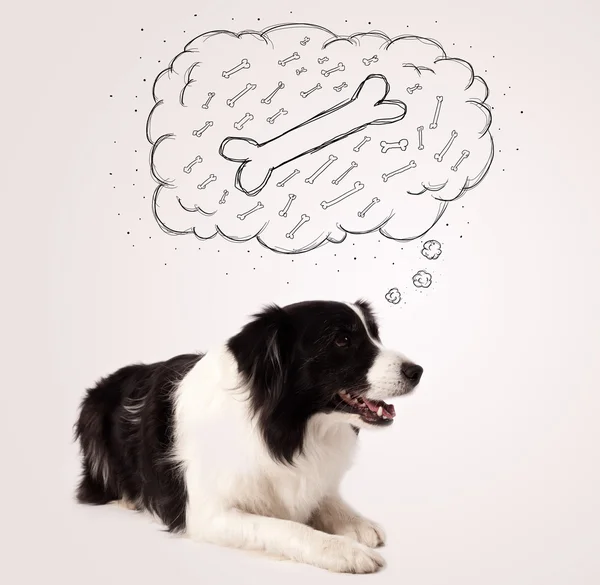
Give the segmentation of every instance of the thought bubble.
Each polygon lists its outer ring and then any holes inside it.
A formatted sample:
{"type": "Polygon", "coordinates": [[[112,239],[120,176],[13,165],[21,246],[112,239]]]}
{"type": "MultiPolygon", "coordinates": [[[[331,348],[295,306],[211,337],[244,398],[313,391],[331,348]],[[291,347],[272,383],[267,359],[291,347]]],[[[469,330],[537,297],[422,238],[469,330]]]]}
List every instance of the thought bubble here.
{"type": "Polygon", "coordinates": [[[419,270],[413,277],[413,283],[415,287],[422,288],[427,288],[431,285],[432,281],[432,275],[424,270],[419,270]]]}
{"type": "Polygon", "coordinates": [[[386,293],[385,297],[387,301],[393,304],[397,304],[400,303],[401,299],[401,294],[398,288],[392,288],[386,293]]]}
{"type": "Polygon", "coordinates": [[[375,231],[392,240],[407,241],[423,236],[439,219],[448,205],[483,180],[494,156],[486,84],[465,60],[448,57],[437,41],[415,36],[388,37],[379,31],[342,37],[322,27],[309,25],[281,25],[259,32],[210,31],[194,39],[156,79],[153,90],[155,103],[147,122],[147,136],[152,145],[151,170],[158,184],[153,200],[154,214],[160,226],[170,234],[190,233],[205,241],[219,235],[232,243],[255,239],[271,250],[284,253],[308,252],[328,242],[341,243],[348,234],[364,234],[375,231]]]}
{"type": "Polygon", "coordinates": [[[431,260],[436,260],[442,254],[441,246],[440,242],[434,240],[430,240],[425,242],[421,251],[422,255],[431,260]]]}

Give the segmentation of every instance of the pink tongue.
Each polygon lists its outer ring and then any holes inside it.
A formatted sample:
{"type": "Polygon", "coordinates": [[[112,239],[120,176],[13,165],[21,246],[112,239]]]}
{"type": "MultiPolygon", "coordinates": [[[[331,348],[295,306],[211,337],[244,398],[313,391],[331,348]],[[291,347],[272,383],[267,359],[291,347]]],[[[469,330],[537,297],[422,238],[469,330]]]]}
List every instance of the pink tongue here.
{"type": "Polygon", "coordinates": [[[393,405],[389,405],[384,402],[380,404],[370,401],[363,397],[363,401],[370,411],[376,414],[380,406],[383,408],[383,412],[390,418],[395,418],[395,410],[393,405]]]}

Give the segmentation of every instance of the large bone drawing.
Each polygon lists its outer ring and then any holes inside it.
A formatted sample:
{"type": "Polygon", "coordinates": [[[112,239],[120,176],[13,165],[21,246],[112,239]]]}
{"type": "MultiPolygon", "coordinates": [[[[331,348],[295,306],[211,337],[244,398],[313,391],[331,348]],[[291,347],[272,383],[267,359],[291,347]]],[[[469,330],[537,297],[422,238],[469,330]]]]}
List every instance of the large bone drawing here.
{"type": "Polygon", "coordinates": [[[250,196],[257,195],[268,182],[274,170],[305,155],[314,153],[357,132],[364,130],[368,125],[379,125],[395,123],[403,119],[406,113],[406,105],[398,100],[386,100],[390,87],[385,77],[380,74],[373,74],[366,77],[351,97],[337,104],[283,133],[263,143],[259,143],[251,138],[226,137],[223,141],[218,152],[227,160],[239,164],[235,180],[235,187],[250,196]]]}

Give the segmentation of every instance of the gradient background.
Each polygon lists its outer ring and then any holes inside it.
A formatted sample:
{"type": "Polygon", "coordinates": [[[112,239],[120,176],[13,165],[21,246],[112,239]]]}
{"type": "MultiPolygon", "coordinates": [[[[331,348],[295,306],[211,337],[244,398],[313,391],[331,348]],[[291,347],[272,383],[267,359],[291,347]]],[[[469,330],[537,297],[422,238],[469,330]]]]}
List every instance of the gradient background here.
{"type": "Polygon", "coordinates": [[[0,576],[7,583],[214,583],[259,579],[264,583],[320,583],[362,579],[416,585],[591,584],[600,582],[600,489],[599,288],[598,98],[598,9],[583,0],[566,4],[509,0],[497,5],[465,0],[411,3],[273,2],[38,2],[6,7],[2,25],[1,157],[3,181],[2,278],[2,476],[4,556],[0,576]],[[292,259],[249,245],[166,236],[158,227],[149,209],[154,184],[149,174],[145,122],[152,103],[151,82],[188,40],[211,28],[258,28],[290,20],[316,22],[341,34],[378,28],[392,36],[406,32],[437,38],[451,55],[468,59],[490,85],[497,156],[485,181],[453,206],[430,234],[444,244],[441,260],[429,263],[419,255],[420,241],[406,246],[365,235],[292,259]],[[387,570],[372,577],[345,576],[171,537],[146,517],[111,506],[93,509],[75,505],[71,497],[78,472],[77,448],[71,443],[71,429],[83,390],[101,376],[130,361],[163,359],[179,352],[205,349],[232,334],[261,304],[315,298],[354,300],[361,295],[372,300],[381,318],[383,339],[425,365],[420,391],[397,403],[398,416],[392,430],[361,434],[361,452],[343,487],[349,501],[388,530],[387,570]],[[433,269],[434,285],[425,292],[411,288],[410,276],[426,266],[433,269]],[[405,294],[405,303],[390,306],[383,297],[395,285],[405,294]]]}

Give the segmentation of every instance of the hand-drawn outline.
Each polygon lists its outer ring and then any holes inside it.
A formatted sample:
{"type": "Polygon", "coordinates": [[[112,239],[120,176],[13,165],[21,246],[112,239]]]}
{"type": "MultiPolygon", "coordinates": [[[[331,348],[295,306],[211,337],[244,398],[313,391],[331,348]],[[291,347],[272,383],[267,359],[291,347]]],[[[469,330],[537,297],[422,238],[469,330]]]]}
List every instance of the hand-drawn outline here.
{"type": "Polygon", "coordinates": [[[418,288],[428,288],[432,283],[432,275],[424,270],[419,270],[412,278],[414,286],[418,288]]]}
{"type": "Polygon", "coordinates": [[[398,288],[394,287],[395,288],[392,288],[386,293],[385,298],[389,303],[394,304],[399,304],[401,300],[402,299],[401,294],[398,288]]]}
{"type": "Polygon", "coordinates": [[[400,100],[386,100],[390,87],[384,75],[374,74],[366,77],[351,97],[275,137],[262,143],[250,138],[227,137],[223,141],[219,151],[222,157],[233,162],[241,163],[236,174],[235,187],[249,195],[257,195],[266,185],[274,170],[302,157],[314,153],[372,125],[389,124],[402,120],[407,108],[400,100]],[[368,105],[372,108],[372,112],[361,112],[368,105]],[[361,121],[357,125],[352,121],[348,127],[349,121],[357,119],[361,121]],[[307,144],[315,144],[311,148],[302,148],[307,144]],[[354,117],[362,114],[362,119],[354,117]],[[373,100],[374,95],[381,96],[373,100]]]}
{"type": "Polygon", "coordinates": [[[192,234],[204,241],[220,235],[232,243],[254,239],[272,251],[289,254],[303,253],[328,243],[342,243],[348,234],[365,234],[376,230],[389,239],[401,242],[422,238],[439,220],[449,204],[480,183],[486,177],[494,156],[487,86],[466,60],[447,56],[437,40],[411,35],[389,37],[379,31],[341,36],[319,25],[287,23],[259,31],[211,31],[194,38],[153,83],[154,105],[147,122],[152,177],[158,182],[152,202],[155,219],[166,234],[192,234]],[[261,192],[261,206],[249,201],[261,192]],[[202,112],[210,108],[211,120],[202,119],[202,112]],[[287,76],[281,81],[282,69],[291,64],[287,76]],[[184,128],[198,142],[184,139],[184,128]],[[354,187],[345,186],[351,171],[354,187]],[[256,40],[254,51],[243,49],[256,40]],[[249,111],[241,116],[240,103],[249,111]],[[357,135],[368,126],[368,135],[357,135]],[[276,99],[277,107],[267,109],[276,99]]]}
{"type": "Polygon", "coordinates": [[[442,250],[440,242],[436,240],[429,240],[424,243],[422,248],[421,253],[424,257],[430,260],[436,260],[441,256],[442,250]]]}

